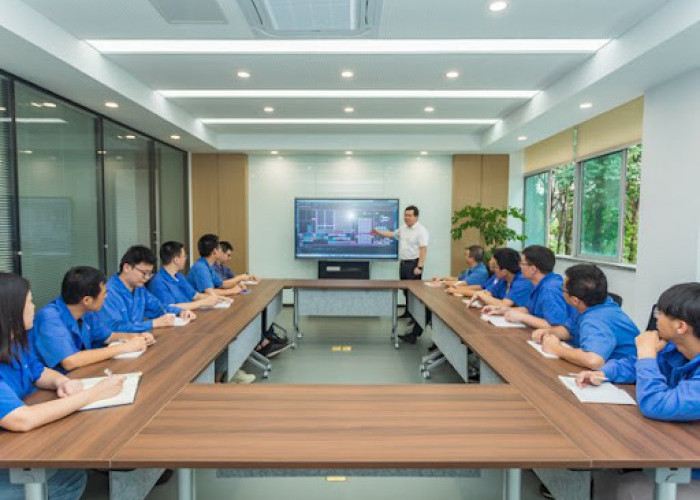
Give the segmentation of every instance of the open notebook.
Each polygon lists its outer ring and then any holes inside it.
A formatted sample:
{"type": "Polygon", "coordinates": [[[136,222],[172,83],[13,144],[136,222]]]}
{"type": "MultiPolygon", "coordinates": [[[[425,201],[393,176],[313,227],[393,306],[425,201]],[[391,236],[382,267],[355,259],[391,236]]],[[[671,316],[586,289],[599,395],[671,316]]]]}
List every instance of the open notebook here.
{"type": "Polygon", "coordinates": [[[481,317],[482,320],[487,321],[497,327],[506,328],[519,328],[527,326],[523,323],[519,322],[512,322],[508,321],[502,316],[492,315],[488,315],[482,314],[481,317]]]}
{"type": "Polygon", "coordinates": [[[634,399],[625,391],[608,382],[605,382],[598,386],[588,386],[580,389],[576,384],[574,377],[558,376],[562,383],[583,403],[600,403],[630,405],[636,405],[634,399]]]}
{"type": "Polygon", "coordinates": [[[231,302],[227,301],[221,301],[212,306],[201,307],[200,310],[219,309],[226,309],[230,308],[233,301],[232,299],[231,302]]]}
{"type": "MultiPolygon", "coordinates": [[[[539,344],[532,340],[528,340],[527,343],[536,350],[543,356],[550,359],[558,359],[558,356],[554,354],[544,352],[541,344],[539,344]]],[[[571,345],[565,342],[561,342],[560,345],[567,348],[571,349],[572,347],[571,345]]]]}
{"type": "MultiPolygon", "coordinates": [[[[120,354],[113,357],[113,359],[133,359],[138,357],[142,355],[145,351],[145,348],[144,350],[125,353],[120,354]]],[[[122,341],[116,341],[109,344],[110,347],[116,345],[123,343],[122,341]]]]}
{"type": "MultiPolygon", "coordinates": [[[[142,372],[136,372],[124,374],[126,377],[120,394],[114,397],[97,401],[81,408],[79,411],[97,409],[132,404],[134,401],[142,372]]],[[[84,388],[89,389],[107,377],[81,378],[84,388]]]]}

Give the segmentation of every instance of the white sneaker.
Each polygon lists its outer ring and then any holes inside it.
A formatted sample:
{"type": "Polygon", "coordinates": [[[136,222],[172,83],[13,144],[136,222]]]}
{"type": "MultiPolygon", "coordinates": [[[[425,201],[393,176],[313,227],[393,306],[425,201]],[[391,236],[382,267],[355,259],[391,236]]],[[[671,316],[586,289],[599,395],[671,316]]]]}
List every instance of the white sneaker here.
{"type": "Polygon", "coordinates": [[[255,381],[256,377],[254,374],[249,374],[239,369],[235,374],[231,380],[232,383],[245,384],[249,384],[255,381]]]}

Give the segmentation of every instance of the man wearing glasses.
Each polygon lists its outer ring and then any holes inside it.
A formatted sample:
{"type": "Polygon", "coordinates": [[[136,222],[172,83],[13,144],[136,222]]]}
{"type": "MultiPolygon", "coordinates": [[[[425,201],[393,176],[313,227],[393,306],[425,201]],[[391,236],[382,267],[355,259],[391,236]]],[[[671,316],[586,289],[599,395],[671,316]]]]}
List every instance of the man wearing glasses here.
{"type": "Polygon", "coordinates": [[[114,331],[137,333],[149,331],[155,328],[174,326],[176,316],[188,321],[196,317],[194,313],[175,306],[163,304],[144,287],[153,275],[153,270],[155,263],[155,256],[149,248],[137,245],[129,248],[121,259],[120,271],[107,281],[107,297],[100,312],[103,322],[114,331]]]}

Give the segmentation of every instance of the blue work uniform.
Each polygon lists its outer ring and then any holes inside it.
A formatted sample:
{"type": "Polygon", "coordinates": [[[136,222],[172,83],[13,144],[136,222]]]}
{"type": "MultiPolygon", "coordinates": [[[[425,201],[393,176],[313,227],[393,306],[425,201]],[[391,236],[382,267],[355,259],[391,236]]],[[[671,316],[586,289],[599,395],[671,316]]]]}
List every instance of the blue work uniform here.
{"type": "Polygon", "coordinates": [[[194,289],[199,292],[202,293],[211,288],[218,288],[222,286],[223,282],[214,269],[207,261],[204,257],[200,257],[191,268],[188,274],[187,279],[194,289]]]}
{"type": "Polygon", "coordinates": [[[500,281],[497,276],[493,274],[482,285],[482,289],[486,290],[492,293],[493,296],[493,290],[499,285],[500,281]]]}
{"type": "Polygon", "coordinates": [[[604,303],[587,308],[581,315],[574,310],[565,325],[572,338],[571,344],[588,352],[594,352],[606,360],[612,359],[635,358],[636,354],[635,338],[640,332],[630,318],[626,315],[612,298],[608,297],[604,303]]]}
{"type": "Polygon", "coordinates": [[[509,288],[506,279],[499,280],[497,284],[490,290],[493,296],[494,297],[500,299],[509,299],[514,302],[514,306],[525,306],[533,290],[533,286],[531,282],[523,277],[521,271],[515,274],[509,288]]]}
{"type": "Polygon", "coordinates": [[[546,320],[551,325],[564,325],[567,321],[574,309],[565,302],[562,286],[563,282],[561,275],[554,273],[549,273],[534,287],[526,306],[530,314],[546,320]]]}
{"type": "Polygon", "coordinates": [[[177,273],[173,277],[163,266],[150,281],[147,286],[149,291],[162,303],[167,305],[185,303],[193,301],[197,293],[187,280],[181,273],[177,273]]]}
{"type": "Polygon", "coordinates": [[[236,277],[233,270],[221,263],[215,262],[212,267],[222,281],[236,277]]]}
{"type": "Polygon", "coordinates": [[[107,283],[108,294],[103,306],[99,313],[101,319],[112,331],[138,333],[153,330],[153,319],[168,313],[178,314],[182,310],[177,307],[163,304],[144,287],[138,287],[130,292],[116,273],[107,283]]]}
{"type": "Polygon", "coordinates": [[[96,312],[89,312],[83,315],[79,324],[74,318],[62,298],[58,297],[52,302],[43,307],[36,315],[33,328],[30,337],[33,352],[44,365],[65,373],[61,363],[64,359],[83,350],[104,347],[107,339],[111,336],[112,332],[105,324],[96,312]]]}
{"type": "Polygon", "coordinates": [[[464,282],[468,285],[483,285],[489,279],[488,275],[488,271],[485,265],[480,262],[474,267],[470,269],[465,270],[458,278],[458,280],[464,282]]]}
{"type": "Polygon", "coordinates": [[[45,367],[33,354],[29,348],[19,348],[17,359],[12,358],[10,363],[0,363],[0,420],[16,409],[25,405],[22,400],[27,396],[36,390],[34,384],[41,376],[45,367]]]}

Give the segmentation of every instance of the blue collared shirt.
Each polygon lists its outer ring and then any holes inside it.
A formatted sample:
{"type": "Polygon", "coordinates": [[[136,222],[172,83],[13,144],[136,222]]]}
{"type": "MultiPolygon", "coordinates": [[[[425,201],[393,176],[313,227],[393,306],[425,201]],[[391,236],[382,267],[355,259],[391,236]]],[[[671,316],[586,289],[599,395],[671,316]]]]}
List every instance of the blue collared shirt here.
{"type": "Polygon", "coordinates": [[[466,270],[458,277],[459,281],[463,281],[468,285],[482,285],[489,279],[488,275],[488,271],[485,265],[481,262],[474,267],[466,270]]]}
{"type": "Polygon", "coordinates": [[[49,367],[65,373],[61,363],[65,358],[83,350],[104,347],[105,341],[111,336],[112,332],[103,322],[97,313],[91,312],[84,314],[79,325],[72,315],[62,298],[60,296],[44,307],[36,314],[33,330],[30,335],[31,344],[35,354],[39,360],[49,367]]]}
{"type": "Polygon", "coordinates": [[[30,349],[20,349],[18,359],[12,359],[10,363],[0,363],[0,419],[20,407],[24,406],[22,399],[36,390],[34,382],[40,378],[45,368],[43,364],[32,354],[30,349]]]}
{"type": "Polygon", "coordinates": [[[490,290],[494,297],[500,299],[509,299],[514,302],[514,306],[525,306],[529,298],[533,288],[532,282],[522,277],[521,271],[515,274],[509,288],[506,279],[499,280],[497,284],[490,290]]]}
{"type": "Polygon", "coordinates": [[[544,319],[551,325],[564,325],[567,321],[574,309],[566,303],[563,294],[562,286],[563,282],[561,275],[554,273],[549,273],[534,287],[526,306],[530,314],[544,319]]]}
{"type": "Polygon", "coordinates": [[[108,294],[103,306],[99,313],[100,317],[112,331],[138,333],[153,330],[152,320],[168,313],[178,314],[182,309],[168,305],[164,305],[144,287],[135,288],[133,292],[128,290],[117,274],[107,281],[108,294]]]}
{"type": "Polygon", "coordinates": [[[612,359],[635,358],[636,354],[635,338],[640,332],[630,318],[626,315],[612,298],[608,297],[604,303],[588,308],[581,314],[575,311],[571,315],[565,325],[572,338],[571,344],[585,351],[596,353],[605,360],[612,359]]]}
{"type": "Polygon", "coordinates": [[[188,274],[187,279],[195,290],[201,293],[208,289],[221,287],[223,283],[221,279],[213,268],[204,257],[200,257],[191,268],[188,274]]]}
{"type": "Polygon", "coordinates": [[[497,287],[498,287],[500,282],[498,278],[495,274],[492,274],[487,280],[487,281],[483,283],[482,288],[492,293],[493,296],[493,290],[497,287]]]}
{"type": "Polygon", "coordinates": [[[612,382],[623,383],[636,383],[637,400],[642,413],[649,418],[672,421],[691,421],[700,419],[700,354],[689,360],[679,351],[674,343],[670,342],[658,353],[656,358],[635,359],[631,358],[610,360],[601,369],[612,382]]]}
{"type": "Polygon", "coordinates": [[[212,267],[222,281],[236,277],[233,270],[221,263],[215,262],[212,267]]]}
{"type": "Polygon", "coordinates": [[[181,273],[177,273],[173,278],[163,266],[150,281],[148,284],[148,289],[161,303],[169,305],[191,302],[197,294],[197,292],[181,273]]]}

